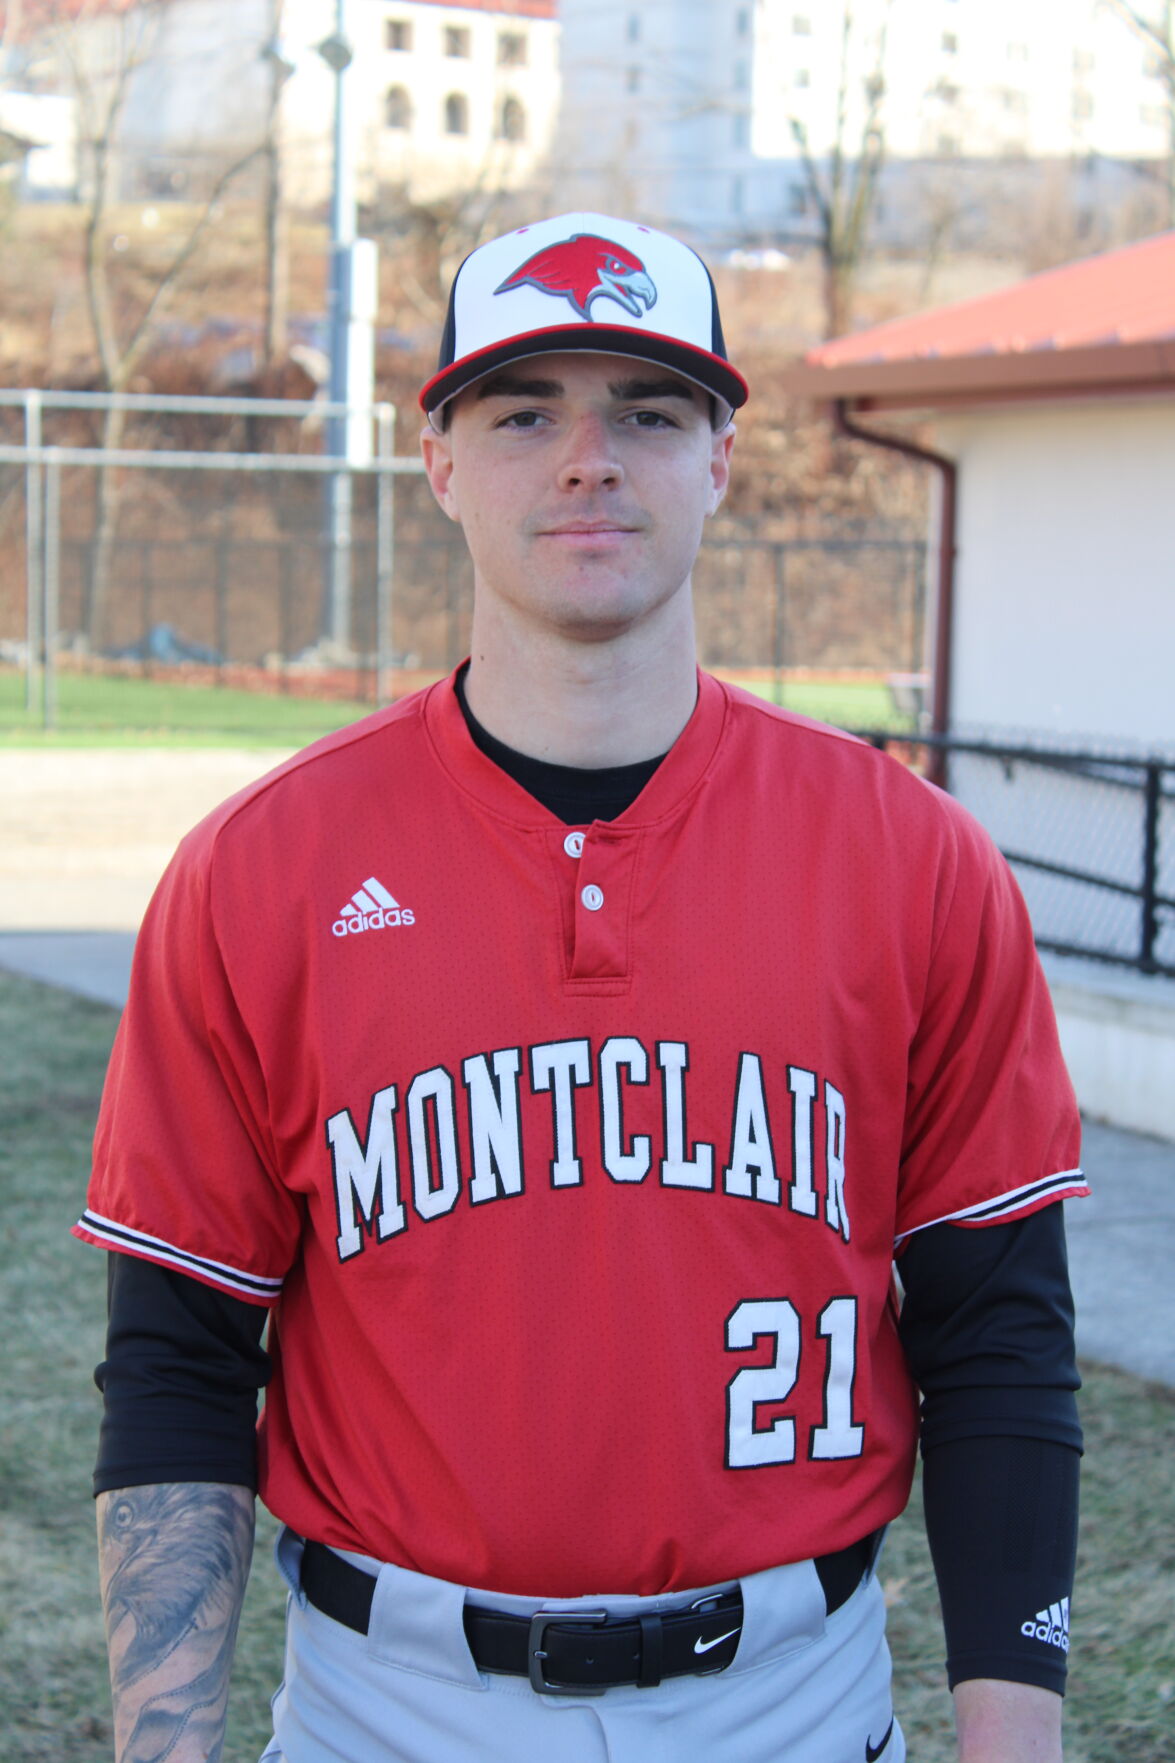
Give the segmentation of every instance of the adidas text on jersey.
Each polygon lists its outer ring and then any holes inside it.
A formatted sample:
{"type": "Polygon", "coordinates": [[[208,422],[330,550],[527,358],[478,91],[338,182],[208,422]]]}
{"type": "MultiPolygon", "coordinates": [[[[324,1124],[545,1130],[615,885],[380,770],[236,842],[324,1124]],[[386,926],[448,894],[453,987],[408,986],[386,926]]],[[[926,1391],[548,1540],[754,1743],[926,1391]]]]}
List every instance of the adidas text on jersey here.
{"type": "Polygon", "coordinates": [[[390,927],[411,926],[415,921],[413,911],[400,905],[388,890],[374,877],[369,877],[342,908],[339,916],[331,926],[333,934],[340,937],[359,932],[390,927]]]}

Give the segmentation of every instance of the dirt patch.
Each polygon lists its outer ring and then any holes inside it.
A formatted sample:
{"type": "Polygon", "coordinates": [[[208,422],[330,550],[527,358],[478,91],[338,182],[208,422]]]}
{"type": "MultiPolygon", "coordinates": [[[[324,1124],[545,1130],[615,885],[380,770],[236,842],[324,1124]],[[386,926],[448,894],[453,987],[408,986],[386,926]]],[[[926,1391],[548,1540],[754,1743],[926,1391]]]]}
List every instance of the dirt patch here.
{"type": "Polygon", "coordinates": [[[287,755],[270,749],[26,751],[0,753],[0,929],[134,929],[169,858],[183,835],[217,804],[281,762],[287,755]]]}

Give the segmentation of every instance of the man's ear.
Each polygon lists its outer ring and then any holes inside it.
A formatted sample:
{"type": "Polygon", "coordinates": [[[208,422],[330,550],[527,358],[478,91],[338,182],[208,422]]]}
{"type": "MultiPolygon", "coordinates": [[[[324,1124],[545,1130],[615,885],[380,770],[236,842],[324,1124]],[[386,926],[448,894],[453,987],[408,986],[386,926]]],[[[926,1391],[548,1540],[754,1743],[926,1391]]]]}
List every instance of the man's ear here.
{"type": "Polygon", "coordinates": [[[441,508],[451,520],[459,521],[459,513],[453,481],[453,466],[451,434],[439,432],[430,425],[426,425],[420,435],[420,444],[427,477],[434,496],[441,508]]]}
{"type": "Polygon", "coordinates": [[[706,511],[708,516],[714,515],[718,510],[724,498],[729,481],[731,456],[735,437],[735,428],[732,420],[724,428],[713,435],[710,465],[710,495],[706,511]]]}

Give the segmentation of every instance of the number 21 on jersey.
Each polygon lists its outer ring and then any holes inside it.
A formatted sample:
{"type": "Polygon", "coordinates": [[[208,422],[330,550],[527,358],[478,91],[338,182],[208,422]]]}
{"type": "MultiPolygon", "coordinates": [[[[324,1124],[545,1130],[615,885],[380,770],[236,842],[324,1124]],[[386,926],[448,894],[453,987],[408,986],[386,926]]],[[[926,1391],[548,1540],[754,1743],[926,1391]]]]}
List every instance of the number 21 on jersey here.
{"type": "MultiPolygon", "coordinates": [[[[726,1321],[726,1351],[749,1350],[765,1337],[775,1339],[772,1363],[741,1368],[727,1384],[726,1466],[734,1469],[794,1462],[797,1449],[797,1424],[790,1416],[777,1417],[764,1427],[756,1427],[756,1411],[761,1405],[785,1403],[795,1386],[799,1369],[803,1330],[800,1314],[787,1298],[742,1301],[726,1321]]],[[[817,1332],[825,1344],[823,1422],[810,1428],[807,1454],[810,1460],[834,1460],[862,1455],[864,1427],[852,1421],[853,1393],[856,1368],[857,1298],[840,1297],[832,1299],[819,1314],[817,1332]]]]}

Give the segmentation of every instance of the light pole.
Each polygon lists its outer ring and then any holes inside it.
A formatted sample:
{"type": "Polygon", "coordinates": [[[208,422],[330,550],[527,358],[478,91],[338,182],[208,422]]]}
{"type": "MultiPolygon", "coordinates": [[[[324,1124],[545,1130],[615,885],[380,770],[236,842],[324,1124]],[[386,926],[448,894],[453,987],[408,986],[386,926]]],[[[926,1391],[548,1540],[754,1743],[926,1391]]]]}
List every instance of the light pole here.
{"type": "MultiPolygon", "coordinates": [[[[356,159],[357,107],[353,86],[354,51],[351,33],[351,0],[335,0],[335,25],[332,34],[316,47],[335,80],[328,311],[329,398],[332,405],[348,407],[331,415],[326,430],[329,455],[347,461],[347,468],[370,463],[373,392],[376,249],[373,241],[356,239],[356,159]]],[[[322,639],[340,657],[351,652],[352,470],[342,468],[327,480],[327,519],[330,538],[325,573],[322,639]]]]}

